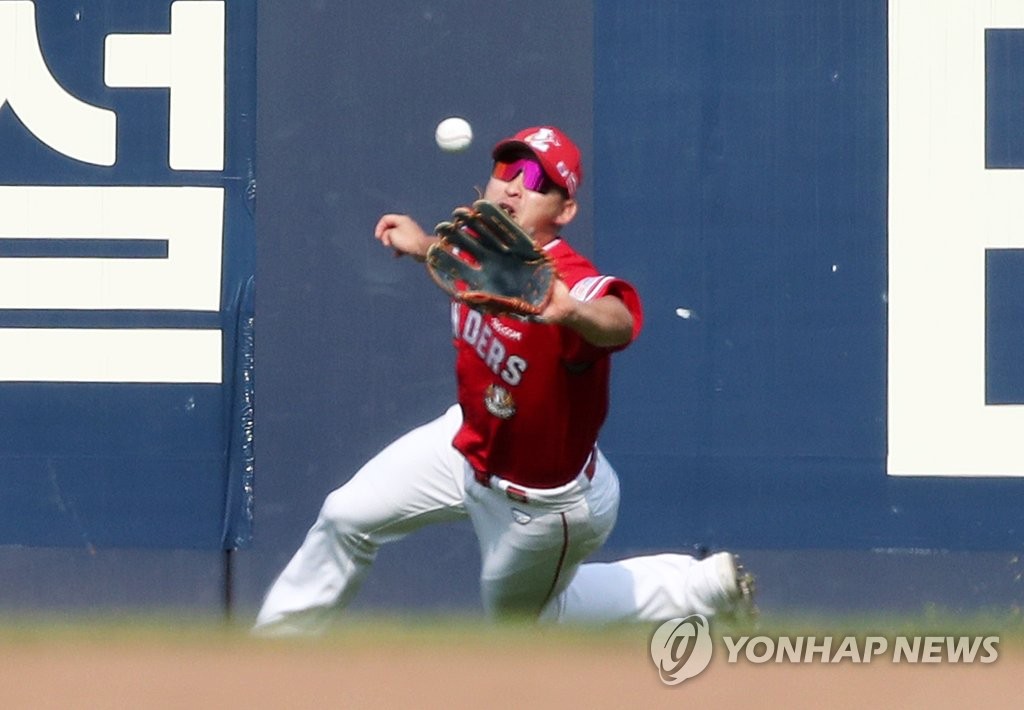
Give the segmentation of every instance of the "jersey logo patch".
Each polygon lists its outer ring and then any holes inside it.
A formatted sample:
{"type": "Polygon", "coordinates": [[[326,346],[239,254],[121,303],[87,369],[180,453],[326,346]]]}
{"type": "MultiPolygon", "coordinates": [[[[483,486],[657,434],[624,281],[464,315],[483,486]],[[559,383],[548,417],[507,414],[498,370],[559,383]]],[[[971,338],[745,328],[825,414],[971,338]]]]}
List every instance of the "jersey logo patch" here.
{"type": "Polygon", "coordinates": [[[493,415],[502,419],[509,419],[516,413],[516,409],[514,401],[511,395],[507,390],[500,386],[492,384],[488,386],[485,392],[484,403],[487,410],[493,415]]]}

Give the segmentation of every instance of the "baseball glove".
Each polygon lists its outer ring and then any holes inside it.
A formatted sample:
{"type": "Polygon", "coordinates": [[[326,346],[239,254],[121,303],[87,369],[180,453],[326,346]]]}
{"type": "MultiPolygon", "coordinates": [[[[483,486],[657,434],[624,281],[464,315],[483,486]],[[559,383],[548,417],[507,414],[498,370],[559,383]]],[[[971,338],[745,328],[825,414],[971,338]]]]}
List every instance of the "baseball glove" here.
{"type": "Polygon", "coordinates": [[[438,224],[434,231],[441,239],[430,247],[426,256],[426,265],[431,276],[441,289],[455,299],[484,312],[513,314],[528,319],[534,318],[543,311],[550,298],[556,274],[553,262],[511,218],[506,212],[489,201],[477,200],[471,208],[461,207],[453,211],[452,220],[438,224]]]}

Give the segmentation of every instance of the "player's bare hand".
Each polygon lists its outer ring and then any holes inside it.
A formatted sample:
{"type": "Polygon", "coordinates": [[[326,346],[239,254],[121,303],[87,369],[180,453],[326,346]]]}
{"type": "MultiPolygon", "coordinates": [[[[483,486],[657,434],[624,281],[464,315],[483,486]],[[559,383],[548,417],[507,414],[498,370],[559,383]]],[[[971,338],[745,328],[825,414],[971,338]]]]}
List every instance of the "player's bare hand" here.
{"type": "Polygon", "coordinates": [[[374,230],[374,237],[384,246],[393,250],[396,256],[409,255],[421,261],[425,258],[428,248],[437,239],[427,234],[409,215],[393,214],[385,214],[379,220],[374,230]]]}
{"type": "Polygon", "coordinates": [[[538,318],[542,321],[555,324],[565,324],[572,319],[572,315],[579,304],[570,294],[567,285],[561,279],[555,278],[549,302],[538,318]]]}

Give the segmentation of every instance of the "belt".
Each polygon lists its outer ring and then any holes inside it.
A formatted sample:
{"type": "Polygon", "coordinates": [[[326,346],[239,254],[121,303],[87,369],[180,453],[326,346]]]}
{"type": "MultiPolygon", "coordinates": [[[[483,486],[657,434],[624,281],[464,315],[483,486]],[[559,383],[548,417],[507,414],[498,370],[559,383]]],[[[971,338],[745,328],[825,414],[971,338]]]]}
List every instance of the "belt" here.
{"type": "Polygon", "coordinates": [[[583,469],[573,480],[556,487],[541,489],[534,489],[524,488],[502,478],[477,469],[473,469],[474,479],[480,484],[489,488],[497,488],[503,491],[509,499],[523,503],[530,503],[532,491],[536,497],[548,492],[553,493],[571,484],[583,476],[588,481],[592,480],[596,470],[597,452],[595,447],[591,452],[583,469]]]}

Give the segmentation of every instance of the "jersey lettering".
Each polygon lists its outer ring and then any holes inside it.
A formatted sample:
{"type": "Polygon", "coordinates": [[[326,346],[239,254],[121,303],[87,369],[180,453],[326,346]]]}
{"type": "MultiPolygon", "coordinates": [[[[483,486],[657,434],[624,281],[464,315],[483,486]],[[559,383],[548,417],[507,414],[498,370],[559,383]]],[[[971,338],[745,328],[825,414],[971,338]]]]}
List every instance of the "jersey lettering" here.
{"type": "Polygon", "coordinates": [[[462,329],[462,339],[470,345],[475,345],[477,339],[482,325],[482,319],[480,313],[470,309],[466,309],[466,317],[462,329]]]}
{"type": "Polygon", "coordinates": [[[487,349],[493,335],[493,332],[488,325],[483,325],[479,332],[474,348],[478,356],[482,359],[487,360],[487,349]]]}
{"type": "Polygon", "coordinates": [[[527,370],[528,364],[524,359],[516,355],[512,355],[506,360],[505,368],[501,374],[501,379],[511,386],[516,386],[521,382],[523,373],[527,370]]]}
{"type": "Polygon", "coordinates": [[[485,363],[493,372],[497,373],[500,369],[501,365],[505,358],[506,352],[505,347],[499,339],[492,340],[485,359],[485,363]]]}
{"type": "Polygon", "coordinates": [[[489,324],[485,323],[481,312],[465,308],[466,317],[459,329],[459,305],[452,303],[452,321],[456,336],[465,342],[494,374],[500,375],[503,381],[512,386],[519,385],[528,363],[522,358],[516,355],[509,356],[505,344],[498,338],[489,324]]]}

